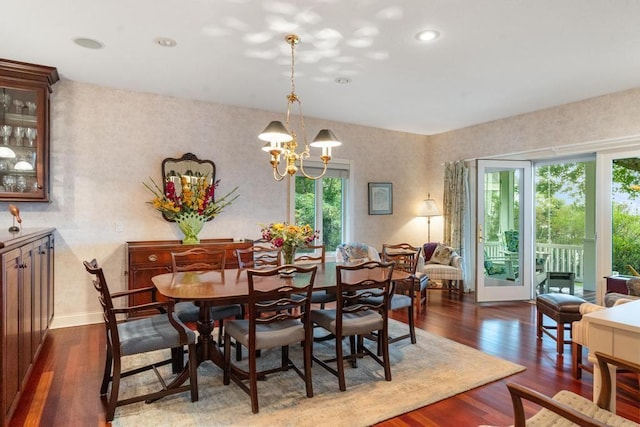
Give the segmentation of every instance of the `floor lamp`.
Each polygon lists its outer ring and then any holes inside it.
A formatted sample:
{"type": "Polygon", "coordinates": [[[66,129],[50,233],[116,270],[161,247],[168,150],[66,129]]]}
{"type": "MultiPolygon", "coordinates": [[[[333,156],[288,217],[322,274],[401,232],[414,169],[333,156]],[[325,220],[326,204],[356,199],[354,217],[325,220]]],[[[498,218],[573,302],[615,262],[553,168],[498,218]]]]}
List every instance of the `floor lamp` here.
{"type": "Polygon", "coordinates": [[[431,217],[438,216],[442,215],[440,211],[435,200],[430,197],[430,194],[428,194],[428,198],[424,200],[421,211],[419,215],[421,217],[427,217],[428,225],[428,242],[431,242],[430,235],[430,225],[431,217]]]}

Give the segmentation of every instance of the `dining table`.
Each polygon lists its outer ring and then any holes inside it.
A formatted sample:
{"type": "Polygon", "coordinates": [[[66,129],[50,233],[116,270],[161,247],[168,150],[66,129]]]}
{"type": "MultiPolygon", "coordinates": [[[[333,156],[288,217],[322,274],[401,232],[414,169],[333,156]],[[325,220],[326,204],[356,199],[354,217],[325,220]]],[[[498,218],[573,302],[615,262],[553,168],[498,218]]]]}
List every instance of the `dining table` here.
{"type": "MultiPolygon", "coordinates": [[[[196,346],[198,365],[209,360],[224,370],[224,357],[212,335],[214,324],[210,314],[212,306],[234,304],[246,304],[248,300],[248,282],[247,269],[227,269],[218,271],[197,271],[166,273],[152,277],[152,282],[160,294],[167,298],[179,301],[194,301],[199,307],[199,319],[197,323],[197,328],[199,335],[196,346]]],[[[314,291],[320,291],[335,292],[337,286],[336,273],[338,265],[353,265],[353,263],[326,262],[314,264],[318,266],[313,287],[314,291]]],[[[254,276],[254,287],[267,289],[273,287],[277,281],[285,280],[294,286],[304,287],[305,283],[301,280],[297,281],[296,276],[283,277],[276,276],[254,276]]],[[[383,269],[359,269],[346,272],[349,281],[370,279],[383,280],[383,269]]],[[[403,280],[409,277],[410,273],[395,269],[392,274],[392,281],[403,280]]],[[[183,378],[179,378],[176,382],[184,381],[188,377],[183,370],[183,378]]]]}

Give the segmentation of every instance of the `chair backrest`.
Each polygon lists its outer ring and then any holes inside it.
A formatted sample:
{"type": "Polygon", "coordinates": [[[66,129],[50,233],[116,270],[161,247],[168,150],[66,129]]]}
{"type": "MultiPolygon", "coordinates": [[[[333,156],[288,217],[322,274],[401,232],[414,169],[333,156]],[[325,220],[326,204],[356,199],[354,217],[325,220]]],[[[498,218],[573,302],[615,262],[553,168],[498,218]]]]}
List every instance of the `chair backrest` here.
{"type": "Polygon", "coordinates": [[[414,247],[406,243],[402,243],[398,244],[383,244],[382,251],[382,260],[385,262],[395,261],[395,265],[394,269],[405,271],[411,274],[415,274],[422,249],[421,247],[414,247]]]}
{"type": "Polygon", "coordinates": [[[193,271],[222,271],[225,269],[226,253],[225,249],[212,249],[196,247],[182,252],[171,252],[172,262],[172,272],[193,271]]]}
{"type": "Polygon", "coordinates": [[[84,261],[83,263],[87,272],[95,277],[92,280],[92,284],[99,294],[98,299],[103,310],[103,316],[107,333],[107,338],[111,340],[111,342],[119,342],[116,316],[113,310],[113,304],[110,292],[102,269],[98,264],[97,260],[94,259],[90,261],[84,261]]]}
{"type": "Polygon", "coordinates": [[[336,262],[353,262],[376,261],[381,261],[380,257],[376,249],[367,244],[354,242],[344,243],[337,246],[336,251],[336,262]]]}
{"type": "Polygon", "coordinates": [[[286,266],[279,266],[273,269],[247,269],[248,283],[248,308],[250,324],[250,334],[255,332],[255,325],[290,319],[301,319],[307,323],[310,310],[311,296],[317,269],[315,265],[307,267],[296,265],[288,265],[286,266]],[[269,316],[264,313],[275,313],[269,316]],[[293,293],[295,297],[291,298],[293,293]]]}
{"type": "Polygon", "coordinates": [[[280,255],[281,251],[281,248],[277,248],[271,245],[252,245],[254,246],[244,249],[235,249],[239,267],[241,269],[253,268],[254,269],[274,267],[281,265],[280,255]]]}
{"type": "Polygon", "coordinates": [[[343,313],[352,313],[371,310],[379,312],[382,316],[386,326],[391,288],[391,279],[395,262],[384,263],[379,261],[370,261],[359,264],[353,265],[336,265],[337,291],[337,314],[336,319],[337,327],[341,329],[342,317],[343,313]],[[376,298],[369,298],[383,296],[375,302],[376,298]]]}
{"type": "Polygon", "coordinates": [[[309,250],[312,252],[303,252],[296,255],[295,260],[296,263],[300,262],[303,263],[326,263],[326,256],[325,245],[306,245],[297,251],[305,251],[309,250]]]}

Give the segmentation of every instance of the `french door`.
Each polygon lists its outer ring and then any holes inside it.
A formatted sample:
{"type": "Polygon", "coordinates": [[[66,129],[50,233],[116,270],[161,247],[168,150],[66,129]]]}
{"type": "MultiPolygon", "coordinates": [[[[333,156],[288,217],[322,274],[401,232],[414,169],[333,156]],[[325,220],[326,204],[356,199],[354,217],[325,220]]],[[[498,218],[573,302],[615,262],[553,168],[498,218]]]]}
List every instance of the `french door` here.
{"type": "Polygon", "coordinates": [[[533,184],[531,163],[527,161],[495,160],[477,160],[477,203],[476,260],[477,302],[523,300],[530,300],[533,294],[533,245],[532,241],[533,219],[533,184]]]}

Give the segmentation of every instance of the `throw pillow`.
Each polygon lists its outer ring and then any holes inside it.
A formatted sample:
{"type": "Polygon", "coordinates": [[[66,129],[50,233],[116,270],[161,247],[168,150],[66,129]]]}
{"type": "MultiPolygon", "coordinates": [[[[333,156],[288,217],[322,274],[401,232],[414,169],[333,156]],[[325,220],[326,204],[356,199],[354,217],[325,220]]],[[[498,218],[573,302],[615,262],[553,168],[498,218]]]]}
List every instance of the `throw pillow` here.
{"type": "Polygon", "coordinates": [[[632,278],[627,281],[627,287],[629,295],[636,296],[640,296],[640,278],[632,278]]]}
{"type": "Polygon", "coordinates": [[[439,244],[436,248],[428,263],[435,264],[449,265],[453,254],[453,249],[449,247],[439,244]]]}

